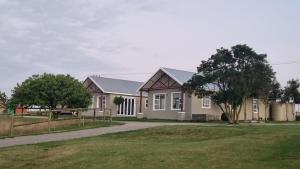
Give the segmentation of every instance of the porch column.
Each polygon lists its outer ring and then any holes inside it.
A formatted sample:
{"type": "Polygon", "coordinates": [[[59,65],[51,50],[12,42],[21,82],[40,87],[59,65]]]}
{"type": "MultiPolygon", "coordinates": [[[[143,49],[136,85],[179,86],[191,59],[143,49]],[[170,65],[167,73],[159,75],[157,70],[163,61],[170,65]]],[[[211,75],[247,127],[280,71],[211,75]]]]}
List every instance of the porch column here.
{"type": "Polygon", "coordinates": [[[181,95],[180,99],[181,97],[180,102],[180,106],[181,112],[183,112],[183,108],[184,100],[183,101],[184,97],[183,99],[184,95],[184,91],[182,89],[181,94],[181,95]]]}
{"type": "Polygon", "coordinates": [[[142,90],[140,90],[140,109],[139,107],[140,111],[138,112],[142,113],[142,100],[143,102],[142,97],[142,90]]]}

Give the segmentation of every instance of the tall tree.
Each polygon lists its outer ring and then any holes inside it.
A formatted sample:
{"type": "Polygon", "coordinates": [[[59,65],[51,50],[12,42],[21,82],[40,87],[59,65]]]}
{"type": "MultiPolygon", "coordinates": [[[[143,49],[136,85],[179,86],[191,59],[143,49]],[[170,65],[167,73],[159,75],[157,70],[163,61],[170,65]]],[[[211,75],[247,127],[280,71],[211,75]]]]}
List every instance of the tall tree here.
{"type": "Polygon", "coordinates": [[[272,83],[275,79],[275,74],[266,59],[266,54],[258,54],[251,48],[246,45],[235,45],[230,50],[222,48],[217,50],[217,53],[211,56],[207,61],[203,61],[197,69],[198,73],[194,75],[190,81],[183,85],[183,88],[199,97],[207,95],[211,96],[213,102],[218,105],[221,110],[227,115],[230,123],[238,123],[239,116],[243,102],[245,102],[248,97],[260,97],[267,93],[270,93],[272,83]]]}
{"type": "Polygon", "coordinates": [[[54,109],[58,106],[72,108],[83,108],[87,107],[91,102],[91,97],[88,92],[80,82],[69,75],[54,75],[45,73],[41,75],[34,75],[25,80],[22,84],[17,84],[13,91],[12,96],[12,103],[26,106],[39,105],[37,106],[45,107],[50,109],[54,109]]]}
{"type": "Polygon", "coordinates": [[[283,100],[285,102],[289,102],[291,98],[292,99],[293,99],[296,104],[300,103],[300,93],[299,91],[300,83],[298,79],[296,80],[297,79],[292,79],[287,82],[287,86],[285,87],[283,91],[284,91],[283,100]]]}

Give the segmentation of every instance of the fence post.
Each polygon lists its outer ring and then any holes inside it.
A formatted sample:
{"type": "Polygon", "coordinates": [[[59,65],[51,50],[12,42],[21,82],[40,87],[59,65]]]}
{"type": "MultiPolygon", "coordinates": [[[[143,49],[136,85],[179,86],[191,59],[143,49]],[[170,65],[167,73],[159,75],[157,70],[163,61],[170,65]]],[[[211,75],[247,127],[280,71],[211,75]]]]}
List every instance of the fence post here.
{"type": "Polygon", "coordinates": [[[52,113],[53,112],[49,111],[48,118],[48,133],[52,132],[51,131],[51,123],[52,113]]]}
{"type": "Polygon", "coordinates": [[[81,124],[81,112],[77,110],[77,111],[79,122],[78,124],[80,128],[81,124]]]}
{"type": "Polygon", "coordinates": [[[93,114],[94,112],[93,117],[93,121],[97,120],[96,119],[96,109],[94,107],[94,111],[93,114]]]}
{"type": "Polygon", "coordinates": [[[84,128],[85,123],[85,119],[83,115],[82,118],[82,122],[84,128]]]}
{"type": "Polygon", "coordinates": [[[11,119],[10,132],[10,136],[13,136],[14,120],[14,113],[11,114],[11,119]]]}
{"type": "Polygon", "coordinates": [[[112,109],[110,109],[110,122],[112,122],[112,109]]]}

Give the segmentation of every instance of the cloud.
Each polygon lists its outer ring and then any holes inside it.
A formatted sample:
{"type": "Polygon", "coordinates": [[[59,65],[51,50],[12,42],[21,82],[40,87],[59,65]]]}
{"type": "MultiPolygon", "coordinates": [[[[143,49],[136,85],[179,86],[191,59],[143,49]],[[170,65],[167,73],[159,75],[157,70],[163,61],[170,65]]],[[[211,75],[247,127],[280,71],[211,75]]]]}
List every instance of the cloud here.
{"type": "Polygon", "coordinates": [[[109,30],[119,23],[121,18],[128,13],[140,10],[154,10],[152,1],[104,0],[36,0],[0,0],[0,60],[0,79],[7,79],[1,83],[0,90],[4,90],[7,92],[18,82],[22,81],[29,76],[33,74],[45,72],[60,73],[69,73],[79,78],[92,74],[110,73],[122,71],[124,67],[110,58],[116,54],[121,52],[123,47],[123,42],[114,37],[114,33],[109,30]]]}

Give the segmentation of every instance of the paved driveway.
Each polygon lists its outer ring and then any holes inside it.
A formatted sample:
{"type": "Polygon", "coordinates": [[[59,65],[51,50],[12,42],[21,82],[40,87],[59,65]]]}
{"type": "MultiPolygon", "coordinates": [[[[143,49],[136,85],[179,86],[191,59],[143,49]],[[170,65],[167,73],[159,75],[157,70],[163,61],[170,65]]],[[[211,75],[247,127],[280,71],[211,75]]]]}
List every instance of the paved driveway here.
{"type": "Polygon", "coordinates": [[[38,135],[28,136],[23,136],[11,138],[0,139],[0,148],[2,147],[6,147],[20,145],[32,144],[46,142],[53,141],[57,141],[73,139],[86,137],[95,136],[112,133],[137,130],[142,129],[159,126],[165,125],[165,123],[135,122],[126,122],[126,124],[109,127],[96,128],[92,129],[87,129],[75,131],[66,132],[58,133],[54,133],[38,135]]]}

